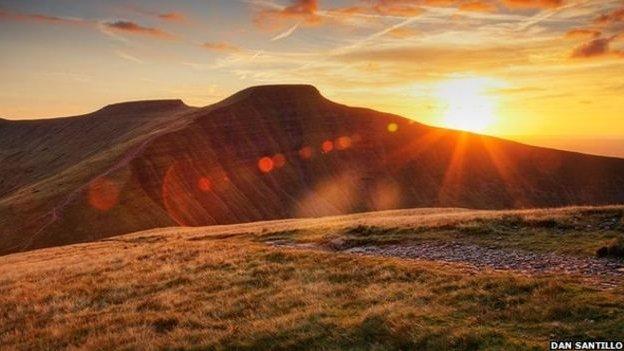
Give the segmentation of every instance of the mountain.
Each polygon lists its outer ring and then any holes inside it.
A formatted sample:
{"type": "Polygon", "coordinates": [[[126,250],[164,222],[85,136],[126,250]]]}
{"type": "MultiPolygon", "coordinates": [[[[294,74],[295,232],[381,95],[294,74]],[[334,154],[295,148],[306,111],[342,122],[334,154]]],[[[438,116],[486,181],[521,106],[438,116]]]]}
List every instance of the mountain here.
{"type": "Polygon", "coordinates": [[[431,127],[395,115],[341,105],[325,99],[315,87],[295,85],[253,87],[242,91],[216,104],[201,108],[188,107],[178,100],[134,102],[112,105],[85,116],[33,121],[0,121],[0,254],[84,241],[160,226],[198,226],[295,217],[319,216],[398,208],[427,207],[464,207],[482,209],[549,207],[575,205],[604,205],[624,202],[624,160],[535,147],[482,135],[431,127]]]}

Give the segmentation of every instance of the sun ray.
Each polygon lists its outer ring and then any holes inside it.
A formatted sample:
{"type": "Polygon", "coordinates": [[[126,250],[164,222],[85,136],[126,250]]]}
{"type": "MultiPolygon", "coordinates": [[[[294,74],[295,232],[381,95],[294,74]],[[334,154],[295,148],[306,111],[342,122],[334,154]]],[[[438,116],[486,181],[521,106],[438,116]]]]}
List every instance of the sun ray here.
{"type": "Polygon", "coordinates": [[[481,138],[481,142],[483,147],[486,151],[488,158],[500,179],[508,195],[514,203],[510,205],[514,207],[524,207],[529,203],[522,189],[523,178],[519,175],[511,162],[505,152],[501,152],[500,145],[494,145],[494,141],[490,139],[481,138]]]}
{"type": "Polygon", "coordinates": [[[453,203],[460,199],[462,192],[462,187],[464,168],[464,163],[469,140],[469,133],[461,133],[454,141],[455,145],[442,182],[438,192],[438,203],[447,206],[452,206],[453,203]]]}

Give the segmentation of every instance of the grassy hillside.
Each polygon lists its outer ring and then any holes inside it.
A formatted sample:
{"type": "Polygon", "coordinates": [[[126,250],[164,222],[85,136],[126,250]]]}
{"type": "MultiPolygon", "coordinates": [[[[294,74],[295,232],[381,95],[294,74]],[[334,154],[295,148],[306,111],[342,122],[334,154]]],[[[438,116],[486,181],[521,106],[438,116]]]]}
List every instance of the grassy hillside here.
{"type": "Polygon", "coordinates": [[[586,275],[575,273],[524,272],[516,269],[476,268],[468,262],[452,262],[356,254],[328,244],[340,239],[351,248],[363,245],[411,245],[415,243],[456,240],[490,246],[492,235],[502,235],[501,251],[510,243],[519,252],[553,252],[563,259],[591,256],[593,251],[616,237],[623,238],[622,207],[497,212],[426,209],[382,212],[316,219],[285,220],[213,227],[157,229],[90,243],[27,252],[0,257],[0,344],[10,349],[37,350],[67,348],[108,349],[350,349],[545,350],[550,339],[616,340],[624,338],[624,279],[614,271],[615,286],[600,283],[610,274],[586,275]]]}
{"type": "MultiPolygon", "coordinates": [[[[81,116],[42,120],[4,121],[0,124],[0,231],[0,252],[4,253],[29,248],[47,246],[52,244],[38,238],[52,225],[63,218],[66,206],[85,197],[90,183],[101,175],[116,172],[140,152],[150,140],[163,131],[178,128],[187,121],[182,115],[194,110],[178,100],[163,100],[126,103],[111,105],[89,114],[81,116]]],[[[62,237],[52,242],[63,243],[62,237]]]]}
{"type": "Polygon", "coordinates": [[[129,103],[111,106],[88,116],[47,121],[1,123],[0,129],[0,173],[3,183],[0,190],[0,254],[91,240],[151,228],[175,225],[196,226],[237,223],[284,218],[301,218],[415,207],[454,207],[492,209],[616,204],[624,202],[624,160],[545,149],[474,134],[429,127],[401,117],[365,109],[349,107],[328,101],[312,86],[264,86],[247,89],[215,105],[194,109],[177,102],[129,103]]]}

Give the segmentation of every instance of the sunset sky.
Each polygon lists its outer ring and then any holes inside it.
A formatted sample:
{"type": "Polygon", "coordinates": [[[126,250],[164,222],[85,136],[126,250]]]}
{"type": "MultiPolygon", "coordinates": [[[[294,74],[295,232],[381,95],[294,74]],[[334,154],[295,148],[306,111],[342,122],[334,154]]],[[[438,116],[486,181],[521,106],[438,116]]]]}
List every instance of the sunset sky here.
{"type": "Polygon", "coordinates": [[[624,1],[620,0],[297,0],[96,1],[58,0],[54,1],[0,0],[0,117],[10,119],[54,117],[86,113],[113,102],[144,99],[180,98],[190,105],[201,106],[213,103],[247,86],[276,83],[303,83],[316,85],[326,97],[345,104],[368,107],[409,117],[424,123],[513,138],[535,144],[624,157],[624,1]]]}

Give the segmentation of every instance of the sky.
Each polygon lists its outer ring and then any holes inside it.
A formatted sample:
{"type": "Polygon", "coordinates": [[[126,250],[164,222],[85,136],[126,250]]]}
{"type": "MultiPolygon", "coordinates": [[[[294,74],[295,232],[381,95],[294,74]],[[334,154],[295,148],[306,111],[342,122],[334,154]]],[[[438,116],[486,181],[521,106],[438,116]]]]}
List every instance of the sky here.
{"type": "Polygon", "coordinates": [[[323,95],[337,102],[399,114],[430,125],[469,130],[557,148],[624,157],[624,0],[204,0],[184,1],[136,0],[132,1],[100,0],[0,0],[0,117],[8,119],[47,118],[83,114],[115,102],[146,99],[179,98],[189,105],[202,106],[214,103],[246,87],[265,84],[305,83],[315,85],[323,95]]]}

